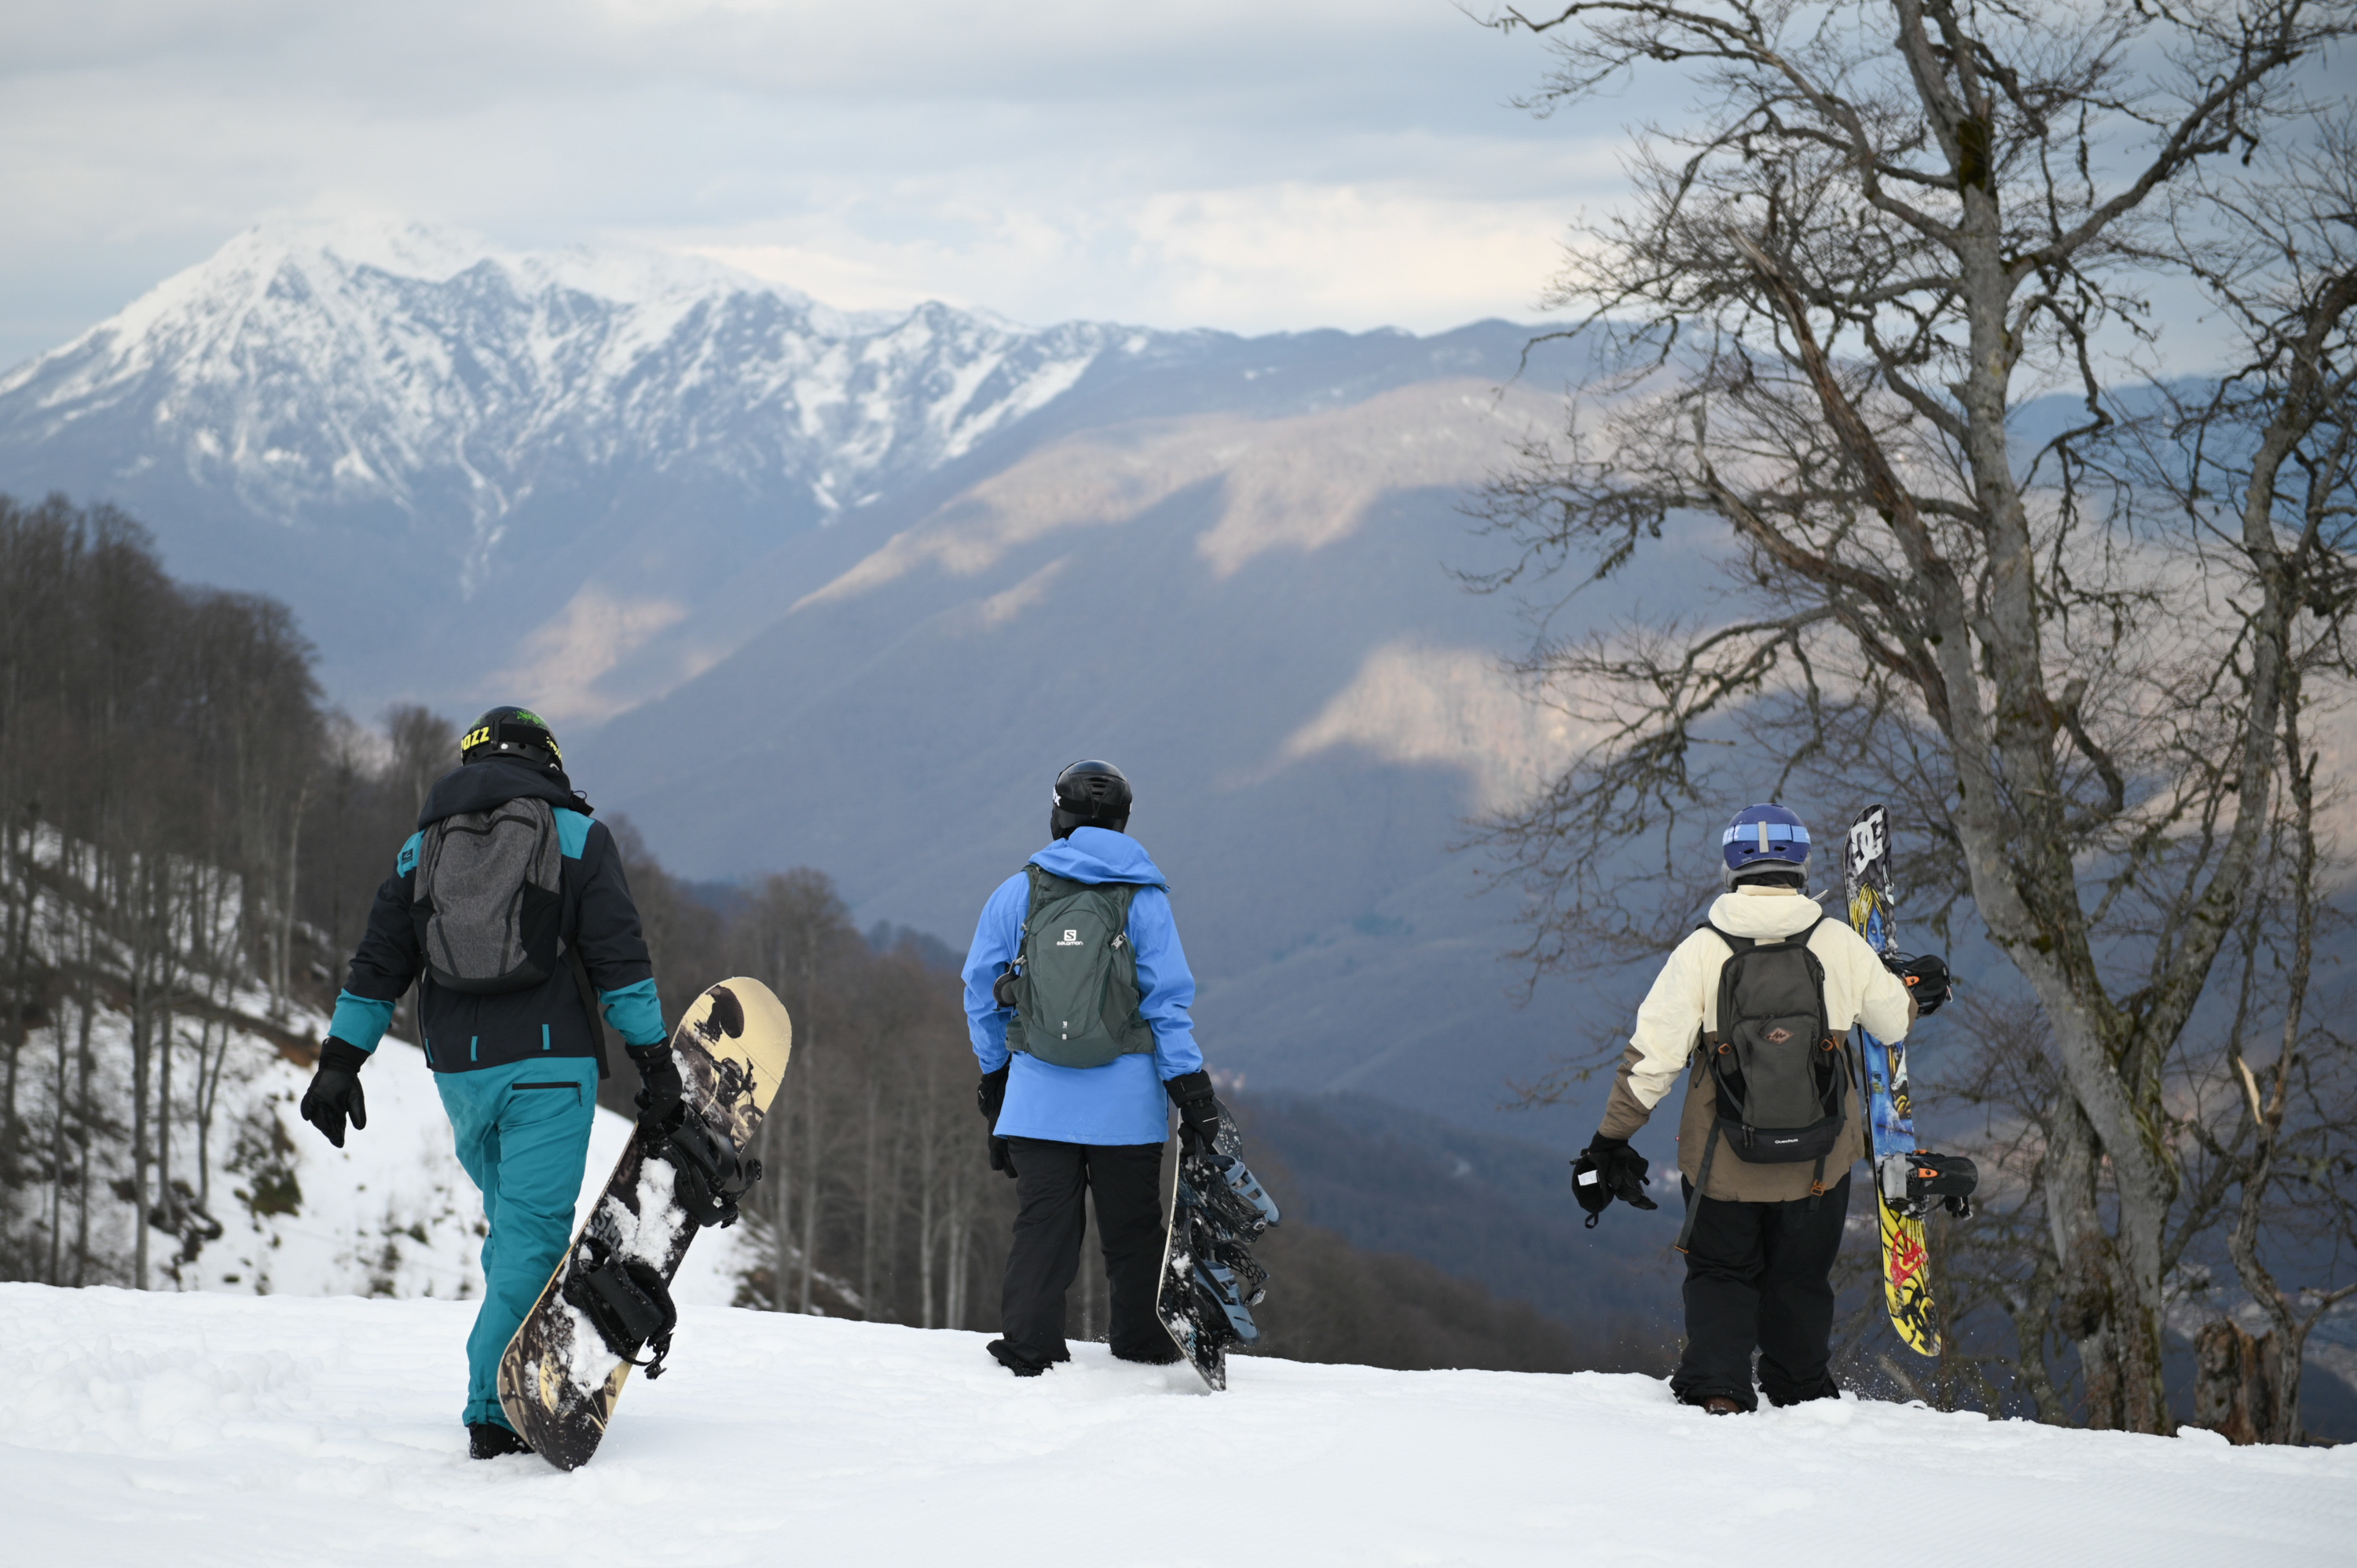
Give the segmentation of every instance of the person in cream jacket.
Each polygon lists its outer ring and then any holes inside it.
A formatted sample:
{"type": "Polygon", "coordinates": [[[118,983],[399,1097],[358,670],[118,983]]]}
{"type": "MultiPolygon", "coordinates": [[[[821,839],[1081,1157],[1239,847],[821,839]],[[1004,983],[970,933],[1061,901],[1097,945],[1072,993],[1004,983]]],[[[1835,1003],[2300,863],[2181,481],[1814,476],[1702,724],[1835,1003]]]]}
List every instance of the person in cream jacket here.
{"type": "Polygon", "coordinates": [[[1726,892],[1713,902],[1706,923],[1674,949],[1641,1005],[1597,1135],[1578,1161],[1591,1211],[1617,1197],[1648,1209],[1646,1160],[1628,1144],[1684,1076],[1689,1082],[1678,1125],[1679,1165],[1691,1219],[1684,1293],[1687,1339],[1671,1386],[1679,1400],[1723,1414],[1757,1409],[1750,1361],[1758,1349],[1760,1389],[1778,1406],[1838,1395],[1828,1369],[1835,1294],[1829,1275],[1845,1229],[1852,1165],[1867,1152],[1849,1031],[1861,1026],[1884,1041],[1902,1040],[1918,1013],[1908,985],[1867,941],[1806,894],[1808,832],[1795,813],[1774,804],[1747,807],[1722,835],[1726,892]],[[1697,1065],[1697,1043],[1717,1031],[1721,970],[1735,950],[1723,936],[1774,942],[1802,933],[1821,971],[1824,1016],[1844,1063],[1840,1125],[1823,1165],[1749,1161],[1712,1131],[1720,1111],[1716,1085],[1697,1065]]]}

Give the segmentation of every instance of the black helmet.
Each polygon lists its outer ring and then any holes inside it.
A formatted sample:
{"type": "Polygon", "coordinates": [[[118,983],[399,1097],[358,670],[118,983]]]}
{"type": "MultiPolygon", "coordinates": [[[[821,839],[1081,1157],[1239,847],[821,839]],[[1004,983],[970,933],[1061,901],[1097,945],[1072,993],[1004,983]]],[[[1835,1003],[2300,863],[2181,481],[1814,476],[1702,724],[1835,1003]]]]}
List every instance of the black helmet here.
{"type": "Polygon", "coordinates": [[[476,720],[460,740],[461,764],[472,764],[495,757],[515,757],[537,768],[562,769],[562,751],[544,720],[531,711],[509,704],[491,708],[476,720]]]}
{"type": "Polygon", "coordinates": [[[1070,765],[1057,776],[1051,796],[1051,836],[1061,840],[1080,826],[1095,826],[1119,832],[1125,828],[1133,800],[1129,782],[1118,768],[1101,760],[1082,760],[1070,765]]]}

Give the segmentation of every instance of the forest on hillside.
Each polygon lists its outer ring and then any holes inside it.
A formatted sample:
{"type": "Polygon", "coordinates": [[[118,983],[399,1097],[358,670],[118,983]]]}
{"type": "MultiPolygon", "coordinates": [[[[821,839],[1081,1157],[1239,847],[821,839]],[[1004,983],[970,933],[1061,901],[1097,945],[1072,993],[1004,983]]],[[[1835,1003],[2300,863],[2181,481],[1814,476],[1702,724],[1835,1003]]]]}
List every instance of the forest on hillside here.
{"type": "MultiPolygon", "coordinates": [[[[318,1044],[299,1026],[331,1003],[375,892],[434,780],[457,764],[457,724],[422,707],[398,706],[368,725],[328,706],[313,674],[313,650],[284,607],[268,598],[174,583],[139,522],[110,508],[0,500],[0,1279],[172,1289],[220,1229],[221,1204],[270,1200],[259,1179],[227,1193],[223,1092],[250,1067],[238,1053],[274,1050],[307,1067],[318,1044]],[[127,1042],[127,1071],[107,1058],[114,1038],[127,1042]]],[[[627,821],[612,822],[671,1019],[714,979],[748,973],[772,986],[796,1018],[794,1066],[760,1135],[767,1175],[747,1208],[764,1262],[741,1277],[739,1305],[942,1327],[993,1326],[1013,1187],[986,1166],[954,955],[931,937],[887,927],[859,931],[843,895],[819,872],[786,868],[717,887],[674,879],[627,821]]],[[[1263,1248],[1276,1283],[1264,1309],[1265,1350],[1303,1359],[1548,1370],[1624,1364],[1631,1355],[1617,1325],[1587,1335],[1410,1258],[1362,1251],[1297,1211],[1263,1248]]],[[[1084,1268],[1071,1305],[1080,1337],[1103,1337],[1102,1270],[1084,1268]]],[[[624,1069],[602,1091],[618,1110],[634,1085],[624,1069]]],[[[405,1004],[393,1033],[414,1038],[405,1004]]]]}

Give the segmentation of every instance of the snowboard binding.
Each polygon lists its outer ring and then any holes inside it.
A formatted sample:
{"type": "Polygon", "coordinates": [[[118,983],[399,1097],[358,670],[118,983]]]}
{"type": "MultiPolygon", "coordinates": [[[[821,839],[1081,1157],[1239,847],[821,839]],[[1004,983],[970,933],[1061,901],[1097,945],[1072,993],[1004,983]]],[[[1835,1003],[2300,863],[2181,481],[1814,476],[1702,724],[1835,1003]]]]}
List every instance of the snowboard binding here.
{"type": "Polygon", "coordinates": [[[683,1102],[649,1140],[648,1157],[662,1160],[674,1170],[673,1198],[698,1228],[730,1227],[740,1217],[738,1202],[765,1174],[759,1160],[743,1159],[699,1117],[690,1113],[683,1102]]]}
{"type": "Polygon", "coordinates": [[[1181,1276],[1194,1301],[1195,1333],[1220,1346],[1257,1343],[1261,1334],[1249,1310],[1265,1297],[1267,1274],[1251,1256],[1250,1245],[1280,1219],[1278,1208],[1242,1160],[1230,1154],[1197,1148],[1183,1155],[1177,1197],[1187,1239],[1192,1244],[1181,1276]]]}
{"type": "Polygon", "coordinates": [[[1251,1206],[1258,1215],[1257,1223],[1253,1226],[1253,1235],[1256,1237],[1261,1231],[1278,1223],[1281,1218],[1278,1208],[1261,1185],[1241,1160],[1226,1155],[1217,1155],[1213,1164],[1224,1166],[1224,1180],[1228,1188],[1251,1206]]]}
{"type": "Polygon", "coordinates": [[[591,1237],[584,1239],[561,1292],[563,1299],[586,1316],[611,1352],[636,1366],[645,1367],[650,1380],[661,1377],[677,1320],[676,1309],[661,1272],[647,1263],[617,1256],[601,1239],[591,1237]],[[652,1354],[642,1361],[637,1355],[640,1348],[651,1348],[652,1354]]]}
{"type": "Polygon", "coordinates": [[[1974,1211],[1970,1199],[1977,1185],[1977,1166],[1968,1156],[1918,1151],[1886,1157],[1878,1163],[1878,1180],[1883,1202],[1892,1212],[1921,1219],[1941,1207],[1958,1219],[1970,1218],[1974,1211]]]}
{"type": "MultiPolygon", "coordinates": [[[[1247,1283],[1234,1269],[1206,1259],[1198,1261],[1193,1275],[1197,1295],[1219,1310],[1237,1341],[1246,1345],[1256,1343],[1261,1334],[1248,1308],[1262,1299],[1265,1293],[1258,1283],[1247,1283]]],[[[1243,1266],[1257,1275],[1261,1272],[1247,1262],[1243,1266]]]]}

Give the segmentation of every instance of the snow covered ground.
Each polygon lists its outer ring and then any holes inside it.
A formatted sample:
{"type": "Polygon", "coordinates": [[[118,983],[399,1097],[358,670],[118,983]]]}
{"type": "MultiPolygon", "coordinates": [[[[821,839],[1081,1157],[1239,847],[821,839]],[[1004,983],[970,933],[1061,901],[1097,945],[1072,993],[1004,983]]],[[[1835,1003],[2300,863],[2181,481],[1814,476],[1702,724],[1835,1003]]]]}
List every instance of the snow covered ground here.
{"type": "Polygon", "coordinates": [[[2206,1433],[2171,1440],[2071,1432],[1851,1400],[1721,1421],[1672,1404],[1662,1382],[1633,1376],[1387,1371],[1253,1359],[1234,1362],[1227,1395],[1205,1395],[1189,1374],[1113,1363],[1102,1346],[1075,1346],[1076,1362],[1032,1382],[1011,1380],[984,1355],[981,1336],[700,1306],[685,1310],[671,1372],[630,1389],[610,1439],[592,1466],[566,1477],[530,1457],[469,1464],[456,1418],[471,1303],[81,1290],[0,1284],[0,1322],[15,1372],[0,1414],[0,1552],[25,1564],[739,1563],[925,1565],[1698,1563],[2170,1564],[2349,1563],[2357,1536],[2357,1450],[2234,1449],[2206,1433]]]}

